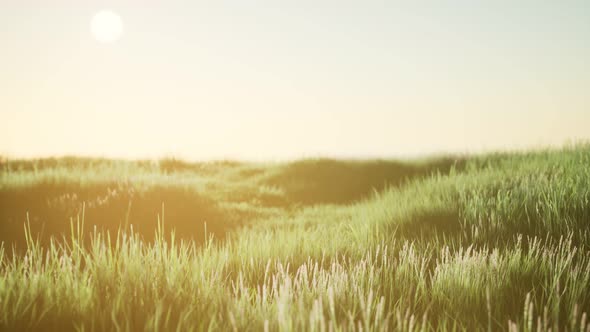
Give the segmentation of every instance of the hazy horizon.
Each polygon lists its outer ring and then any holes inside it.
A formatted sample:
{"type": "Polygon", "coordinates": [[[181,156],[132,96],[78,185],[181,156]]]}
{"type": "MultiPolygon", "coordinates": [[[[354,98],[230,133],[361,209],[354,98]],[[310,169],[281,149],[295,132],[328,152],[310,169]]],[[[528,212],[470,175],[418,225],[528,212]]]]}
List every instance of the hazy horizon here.
{"type": "Polygon", "coordinates": [[[562,146],[567,141],[590,140],[590,4],[582,1],[553,2],[525,1],[515,4],[503,0],[489,3],[462,1],[407,4],[373,1],[354,4],[332,1],[234,2],[214,5],[203,2],[67,1],[29,1],[6,1],[0,7],[0,155],[23,158],[70,155],[132,158],[178,157],[189,160],[219,159],[280,160],[308,157],[401,157],[562,146]],[[118,40],[104,44],[91,30],[92,18],[104,8],[120,15],[124,30],[118,40]]]}
{"type": "Polygon", "coordinates": [[[18,154],[0,153],[0,160],[11,161],[22,160],[22,161],[42,159],[61,159],[65,158],[96,159],[104,159],[116,161],[150,161],[173,160],[192,163],[209,162],[234,162],[272,163],[295,162],[303,160],[312,160],[331,159],[345,161],[365,161],[369,160],[400,161],[414,161],[444,158],[484,156],[497,153],[540,153],[546,151],[557,151],[563,149],[574,148],[590,144],[590,140],[567,140],[561,144],[531,145],[527,146],[503,148],[487,148],[468,150],[448,150],[426,151],[402,154],[341,154],[319,153],[315,154],[309,153],[290,156],[265,156],[253,157],[234,155],[224,155],[220,154],[203,157],[170,153],[156,153],[139,155],[125,154],[90,153],[78,152],[74,153],[18,154]]]}

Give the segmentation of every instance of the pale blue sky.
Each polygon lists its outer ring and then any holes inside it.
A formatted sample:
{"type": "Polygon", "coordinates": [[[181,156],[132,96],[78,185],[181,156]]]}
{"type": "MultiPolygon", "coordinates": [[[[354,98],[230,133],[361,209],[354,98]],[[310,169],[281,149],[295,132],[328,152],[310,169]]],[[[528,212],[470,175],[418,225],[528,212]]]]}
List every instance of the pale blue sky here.
{"type": "Polygon", "coordinates": [[[590,2],[584,1],[311,1],[57,1],[8,1],[0,3],[0,153],[18,157],[74,154],[122,157],[153,157],[173,155],[191,159],[220,158],[273,159],[316,156],[375,157],[536,147],[590,138],[590,2]],[[121,16],[126,27],[122,38],[113,44],[101,44],[92,37],[89,25],[94,14],[103,9],[113,10],[121,16]]]}

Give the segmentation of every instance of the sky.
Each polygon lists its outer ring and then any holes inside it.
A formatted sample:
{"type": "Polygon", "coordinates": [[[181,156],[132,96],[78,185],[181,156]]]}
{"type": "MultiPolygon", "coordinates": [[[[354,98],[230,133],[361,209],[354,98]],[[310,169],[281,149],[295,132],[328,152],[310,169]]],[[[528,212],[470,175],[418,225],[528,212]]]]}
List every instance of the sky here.
{"type": "Polygon", "coordinates": [[[71,155],[129,158],[241,159],[266,160],[318,157],[371,158],[538,148],[590,139],[590,1],[330,1],[326,0],[270,1],[127,1],[1,0],[0,5],[0,155],[23,158],[71,155]],[[120,15],[125,28],[120,40],[103,44],[92,35],[90,24],[94,15],[105,8],[120,15]]]}

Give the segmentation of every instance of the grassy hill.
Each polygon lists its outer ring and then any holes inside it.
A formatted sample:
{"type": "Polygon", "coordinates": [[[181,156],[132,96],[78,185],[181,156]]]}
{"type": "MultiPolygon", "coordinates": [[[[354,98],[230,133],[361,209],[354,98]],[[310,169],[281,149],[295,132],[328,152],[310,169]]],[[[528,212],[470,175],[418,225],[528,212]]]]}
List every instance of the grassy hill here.
{"type": "Polygon", "coordinates": [[[69,158],[33,160],[4,160],[0,166],[0,260],[0,328],[12,330],[267,330],[524,330],[590,330],[590,178],[590,145],[577,145],[557,150],[436,158],[403,162],[384,160],[359,161],[322,159],[270,164],[227,162],[189,163],[177,160],[133,161],[69,158]]]}

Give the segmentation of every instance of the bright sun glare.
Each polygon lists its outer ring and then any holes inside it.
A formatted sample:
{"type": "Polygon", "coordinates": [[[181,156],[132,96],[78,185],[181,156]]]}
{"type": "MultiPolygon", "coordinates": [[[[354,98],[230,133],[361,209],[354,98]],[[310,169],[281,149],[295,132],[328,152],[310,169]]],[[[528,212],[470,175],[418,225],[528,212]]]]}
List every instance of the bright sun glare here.
{"type": "Polygon", "coordinates": [[[123,32],[123,22],[120,16],[116,13],[112,11],[108,10],[103,10],[95,14],[91,22],[91,29],[92,33],[97,41],[105,43],[108,43],[116,41],[122,36],[123,32]]]}

